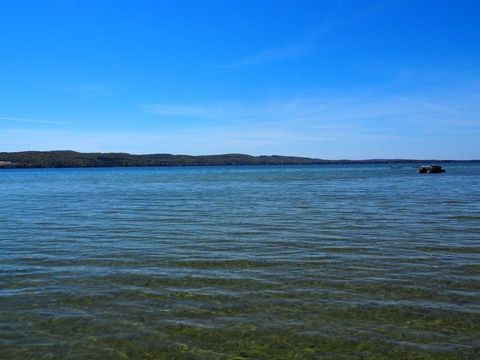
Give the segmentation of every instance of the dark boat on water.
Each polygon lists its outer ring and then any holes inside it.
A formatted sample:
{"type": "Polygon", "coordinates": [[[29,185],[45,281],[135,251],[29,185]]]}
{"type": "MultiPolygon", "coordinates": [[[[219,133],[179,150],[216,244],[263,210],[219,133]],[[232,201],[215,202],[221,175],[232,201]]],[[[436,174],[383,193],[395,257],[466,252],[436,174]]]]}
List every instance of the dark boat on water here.
{"type": "Polygon", "coordinates": [[[442,173],[446,171],[446,170],[441,167],[443,166],[437,165],[433,165],[429,166],[422,166],[416,171],[419,173],[442,173]]]}

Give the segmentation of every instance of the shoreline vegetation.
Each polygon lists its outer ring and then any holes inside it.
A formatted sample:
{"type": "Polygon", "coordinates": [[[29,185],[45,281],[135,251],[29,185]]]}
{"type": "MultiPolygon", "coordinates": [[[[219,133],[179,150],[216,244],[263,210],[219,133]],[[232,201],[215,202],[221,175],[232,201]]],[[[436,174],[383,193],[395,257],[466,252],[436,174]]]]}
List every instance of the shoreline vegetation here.
{"type": "Polygon", "coordinates": [[[153,167],[176,166],[216,166],[239,165],[300,165],[323,164],[391,164],[414,163],[450,163],[454,162],[467,163],[479,163],[480,160],[453,160],[383,159],[353,160],[331,160],[291,156],[269,155],[256,156],[241,154],[201,155],[195,156],[191,155],[157,154],[149,154],[137,155],[126,153],[84,153],[67,150],[65,151],[35,151],[13,152],[0,152],[0,169],[11,168],[64,168],[87,167],[153,167]]]}

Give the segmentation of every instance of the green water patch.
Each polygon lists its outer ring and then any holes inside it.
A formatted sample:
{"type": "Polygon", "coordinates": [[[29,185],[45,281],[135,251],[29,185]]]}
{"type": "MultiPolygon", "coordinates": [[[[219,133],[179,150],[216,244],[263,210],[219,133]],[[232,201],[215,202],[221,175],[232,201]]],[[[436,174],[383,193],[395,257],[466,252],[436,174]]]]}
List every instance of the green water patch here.
{"type": "MultiPolygon", "coordinates": [[[[385,306],[375,303],[356,305],[346,301],[320,301],[311,294],[272,292],[266,296],[265,292],[253,293],[244,297],[208,295],[187,291],[165,289],[161,295],[141,295],[134,291],[115,292],[107,296],[57,296],[57,302],[49,303],[47,298],[38,298],[35,311],[26,309],[19,323],[31,325],[18,331],[23,336],[11,337],[18,343],[14,348],[6,343],[2,345],[9,358],[55,358],[69,353],[90,358],[163,359],[171,358],[190,359],[276,359],[357,358],[424,359],[473,358],[478,352],[478,340],[480,333],[480,315],[455,311],[443,311],[416,306],[385,306]],[[77,315],[72,314],[72,309],[78,309],[77,315]]],[[[7,320],[11,315],[3,314],[7,320]]]]}

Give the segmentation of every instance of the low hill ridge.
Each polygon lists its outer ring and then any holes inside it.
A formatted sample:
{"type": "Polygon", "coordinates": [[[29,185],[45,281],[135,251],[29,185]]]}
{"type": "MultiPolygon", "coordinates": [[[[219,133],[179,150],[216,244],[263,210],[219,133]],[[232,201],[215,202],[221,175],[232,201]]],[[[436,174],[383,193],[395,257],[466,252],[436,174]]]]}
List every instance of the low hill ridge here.
{"type": "Polygon", "coordinates": [[[294,165],[317,164],[382,163],[405,163],[409,162],[426,163],[459,161],[466,162],[475,162],[479,160],[428,160],[394,159],[346,160],[329,160],[304,157],[273,155],[264,155],[256,156],[235,153],[215,155],[179,155],[166,153],[137,155],[117,152],[107,153],[84,153],[68,150],[58,150],[54,151],[33,151],[11,152],[0,152],[0,168],[56,168],[79,167],[124,167],[181,166],[204,166],[227,165],[294,165]]]}

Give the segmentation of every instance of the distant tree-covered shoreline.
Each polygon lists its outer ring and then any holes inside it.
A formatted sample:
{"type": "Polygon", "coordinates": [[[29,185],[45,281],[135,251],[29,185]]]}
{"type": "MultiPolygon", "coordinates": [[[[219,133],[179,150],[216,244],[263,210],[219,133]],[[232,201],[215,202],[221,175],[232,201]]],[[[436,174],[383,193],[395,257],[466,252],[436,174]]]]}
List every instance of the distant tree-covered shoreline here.
{"type": "Polygon", "coordinates": [[[125,153],[83,153],[72,151],[26,151],[22,152],[0,152],[0,168],[60,168],[83,167],[138,167],[183,166],[214,166],[237,165],[296,165],[319,164],[389,164],[414,163],[455,162],[479,162],[479,160],[437,160],[391,159],[347,160],[330,160],[290,156],[269,155],[255,156],[240,154],[206,155],[195,156],[189,155],[155,154],[137,155],[125,153]]]}

